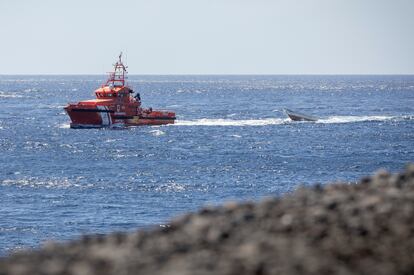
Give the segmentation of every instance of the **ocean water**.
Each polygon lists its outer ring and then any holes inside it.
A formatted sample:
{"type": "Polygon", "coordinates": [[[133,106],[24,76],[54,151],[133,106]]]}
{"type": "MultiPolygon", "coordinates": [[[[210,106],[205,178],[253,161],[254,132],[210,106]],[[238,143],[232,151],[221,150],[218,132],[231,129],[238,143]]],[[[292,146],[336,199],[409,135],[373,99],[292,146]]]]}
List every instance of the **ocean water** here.
{"type": "Polygon", "coordinates": [[[408,162],[414,162],[414,76],[130,76],[129,83],[136,90],[140,91],[144,106],[172,110],[178,114],[176,125],[152,127],[147,126],[124,129],[97,129],[77,130],[69,128],[69,119],[63,109],[66,103],[92,98],[94,89],[101,85],[106,76],[0,76],[0,255],[6,255],[15,250],[38,247],[47,240],[64,241],[76,238],[84,234],[97,234],[118,231],[126,231],[162,225],[174,216],[208,205],[215,205],[230,200],[258,200],[267,196],[280,196],[302,185],[340,181],[353,182],[379,168],[398,171],[408,162]],[[284,107],[319,117],[319,122],[291,122],[282,111],[284,107]]]}

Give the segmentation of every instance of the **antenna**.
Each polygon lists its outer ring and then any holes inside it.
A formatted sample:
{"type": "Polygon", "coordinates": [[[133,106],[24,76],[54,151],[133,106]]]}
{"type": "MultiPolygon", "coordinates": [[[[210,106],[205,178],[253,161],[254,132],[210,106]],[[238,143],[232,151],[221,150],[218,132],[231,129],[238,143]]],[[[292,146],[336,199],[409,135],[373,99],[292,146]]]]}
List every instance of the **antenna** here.
{"type": "Polygon", "coordinates": [[[119,61],[120,65],[122,62],[121,57],[122,59],[122,50],[119,55],[119,61]]]}

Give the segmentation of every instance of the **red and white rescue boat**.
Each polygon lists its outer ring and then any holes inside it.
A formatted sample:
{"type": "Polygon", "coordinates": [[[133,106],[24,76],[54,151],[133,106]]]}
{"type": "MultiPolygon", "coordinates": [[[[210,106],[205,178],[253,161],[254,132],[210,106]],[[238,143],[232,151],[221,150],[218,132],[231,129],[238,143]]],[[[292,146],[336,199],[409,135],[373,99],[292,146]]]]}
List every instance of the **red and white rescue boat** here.
{"type": "Polygon", "coordinates": [[[64,108],[71,120],[70,128],[96,128],[118,126],[160,125],[167,124],[173,124],[175,120],[175,113],[170,111],[153,110],[152,108],[142,108],[140,94],[138,93],[134,94],[133,90],[127,85],[126,80],[127,68],[122,62],[122,52],[114,66],[114,71],[110,73],[107,82],[101,87],[94,91],[97,99],[81,101],[77,103],[70,103],[64,108]]]}

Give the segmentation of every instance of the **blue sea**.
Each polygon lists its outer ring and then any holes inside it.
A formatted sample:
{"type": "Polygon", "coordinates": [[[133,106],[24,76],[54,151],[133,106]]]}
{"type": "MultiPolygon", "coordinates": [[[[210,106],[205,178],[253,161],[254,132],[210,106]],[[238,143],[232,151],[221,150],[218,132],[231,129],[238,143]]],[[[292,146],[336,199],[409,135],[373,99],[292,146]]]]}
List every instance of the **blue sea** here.
{"type": "Polygon", "coordinates": [[[175,125],[151,127],[146,126],[124,129],[69,129],[69,118],[62,109],[67,103],[93,98],[93,91],[105,81],[105,76],[0,76],[0,255],[6,255],[16,250],[39,247],[48,240],[61,242],[77,238],[84,234],[97,234],[161,226],[173,217],[209,205],[217,205],[227,201],[256,201],[268,196],[280,196],[292,191],[299,186],[342,181],[353,182],[381,167],[394,172],[402,170],[405,164],[414,161],[414,76],[129,76],[129,83],[135,90],[140,92],[144,106],[175,111],[178,117],[175,125]],[[291,122],[284,113],[283,107],[321,118],[316,122],[291,122]]]}

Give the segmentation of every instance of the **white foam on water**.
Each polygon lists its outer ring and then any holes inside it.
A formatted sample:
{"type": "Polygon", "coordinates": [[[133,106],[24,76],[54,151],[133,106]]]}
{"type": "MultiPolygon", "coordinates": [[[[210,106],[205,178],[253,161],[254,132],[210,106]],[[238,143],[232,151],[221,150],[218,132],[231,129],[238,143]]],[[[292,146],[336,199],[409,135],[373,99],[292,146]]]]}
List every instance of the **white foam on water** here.
{"type": "Polygon", "coordinates": [[[47,106],[47,108],[52,109],[64,109],[62,108],[66,107],[66,105],[51,105],[47,106]]]}
{"type": "Polygon", "coordinates": [[[247,120],[225,119],[210,119],[206,118],[195,120],[178,120],[172,125],[179,126],[259,126],[274,125],[306,123],[332,124],[349,123],[363,122],[374,121],[390,121],[413,120],[414,116],[332,116],[318,119],[316,122],[302,121],[293,121],[288,118],[277,118],[255,119],[247,120]]]}
{"type": "Polygon", "coordinates": [[[165,132],[157,129],[158,130],[153,130],[149,132],[154,136],[161,136],[165,134],[165,132]]]}
{"type": "Polygon", "coordinates": [[[403,119],[403,117],[389,116],[330,116],[332,117],[322,118],[315,122],[318,123],[329,124],[350,123],[358,122],[375,121],[381,121],[394,120],[403,119]]]}
{"type": "Polygon", "coordinates": [[[70,128],[70,124],[68,123],[65,123],[57,125],[58,128],[62,129],[66,129],[70,128]]]}
{"type": "Polygon", "coordinates": [[[172,125],[183,126],[257,126],[274,125],[278,125],[286,123],[290,120],[288,119],[275,118],[259,119],[245,120],[223,119],[210,119],[204,118],[206,119],[190,120],[178,120],[172,125]]]}

